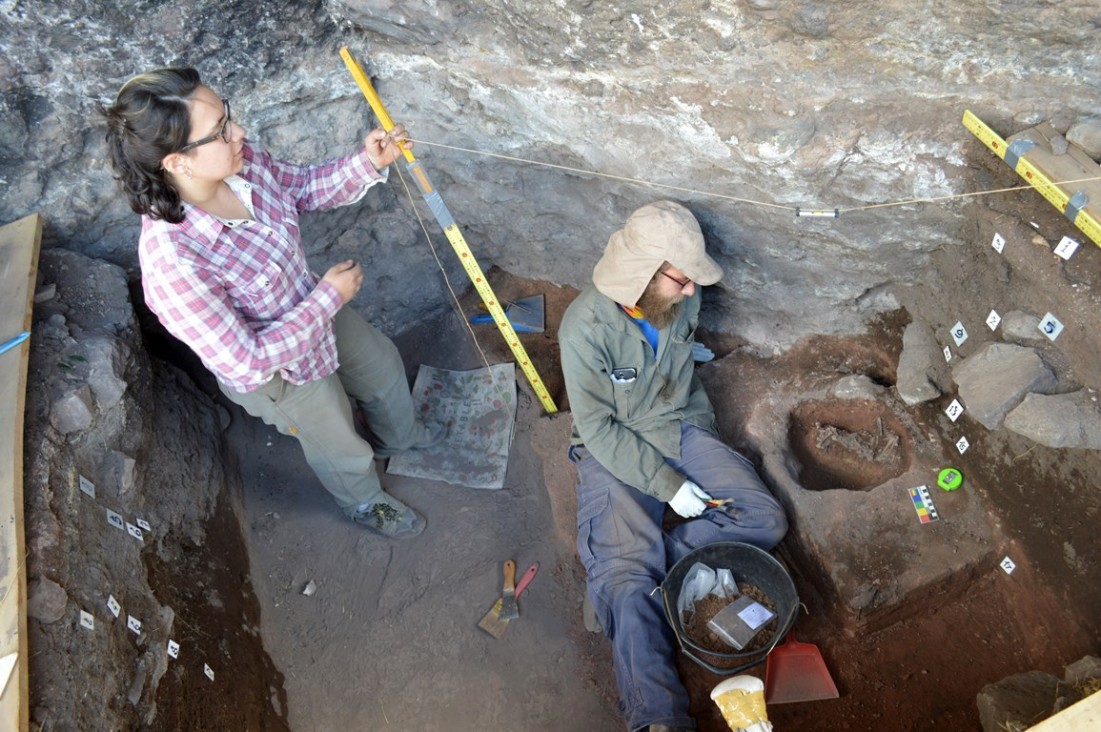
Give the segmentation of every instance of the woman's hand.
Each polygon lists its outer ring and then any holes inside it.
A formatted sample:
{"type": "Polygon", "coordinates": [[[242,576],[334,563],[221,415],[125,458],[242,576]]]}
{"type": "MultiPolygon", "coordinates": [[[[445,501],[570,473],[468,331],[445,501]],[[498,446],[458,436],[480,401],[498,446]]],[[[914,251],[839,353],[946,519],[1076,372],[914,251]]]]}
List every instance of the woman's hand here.
{"type": "Polygon", "coordinates": [[[362,285],[364,277],[362,266],[353,260],[346,260],[328,269],[321,281],[328,282],[337,289],[345,304],[354,297],[362,285]]]}
{"type": "Polygon", "coordinates": [[[369,160],[377,171],[388,166],[402,156],[404,149],[412,149],[413,143],[409,141],[407,132],[403,125],[397,124],[388,132],[380,128],[372,130],[367,136],[364,144],[369,160]]]}

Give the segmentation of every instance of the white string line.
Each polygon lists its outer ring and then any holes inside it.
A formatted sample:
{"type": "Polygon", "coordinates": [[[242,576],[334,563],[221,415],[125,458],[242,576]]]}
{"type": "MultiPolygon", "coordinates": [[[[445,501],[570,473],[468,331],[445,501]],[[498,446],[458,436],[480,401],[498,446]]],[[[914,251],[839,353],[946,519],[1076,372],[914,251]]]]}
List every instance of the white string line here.
{"type": "Polygon", "coordinates": [[[451,284],[413,196],[401,170],[402,165],[395,165],[399,177],[415,216],[427,242],[452,298],[457,314],[466,327],[485,365],[493,386],[498,389],[498,393],[502,398],[502,403],[506,402],[503,386],[499,386],[489,363],[488,358],[479,343],[471,324],[462,311],[462,307],[457,295],[451,284]]]}
{"type": "Polygon", "coordinates": [[[650,181],[643,179],[605,173],[562,165],[532,160],[496,153],[450,145],[430,142],[409,138],[410,142],[511,161],[541,166],[591,176],[601,177],[619,181],[669,189],[687,193],[700,194],[737,202],[794,211],[795,207],[776,204],[744,198],[708,191],[702,191],[690,188],[650,181]]]}
{"type": "MultiPolygon", "coordinates": [[[[773,208],[795,212],[799,208],[813,208],[783,205],[723,194],[715,192],[661,183],[633,177],[605,173],[597,171],[527,159],[519,157],[458,146],[409,138],[410,142],[514,162],[546,167],[584,175],[661,188],[765,207],[773,208]]],[[[1033,189],[1032,185],[1025,184],[1017,186],[941,196],[919,198],[844,208],[840,207],[818,207],[817,210],[837,210],[841,212],[853,212],[888,207],[910,205],[918,203],[933,203],[978,196],[1033,189]]],[[[1053,182],[1053,185],[1067,185],[1101,180],[1101,176],[1053,182]]]]}

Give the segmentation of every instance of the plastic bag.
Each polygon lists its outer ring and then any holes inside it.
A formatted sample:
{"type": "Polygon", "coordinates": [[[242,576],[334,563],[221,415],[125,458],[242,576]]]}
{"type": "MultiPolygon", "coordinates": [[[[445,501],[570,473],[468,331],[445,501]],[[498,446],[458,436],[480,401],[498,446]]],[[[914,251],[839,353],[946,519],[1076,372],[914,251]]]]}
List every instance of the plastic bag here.
{"type": "Polygon", "coordinates": [[[677,608],[682,622],[686,622],[686,615],[693,612],[695,601],[713,595],[723,598],[739,595],[737,586],[729,569],[725,568],[714,570],[702,563],[697,562],[687,572],[679,594],[677,608]]]}

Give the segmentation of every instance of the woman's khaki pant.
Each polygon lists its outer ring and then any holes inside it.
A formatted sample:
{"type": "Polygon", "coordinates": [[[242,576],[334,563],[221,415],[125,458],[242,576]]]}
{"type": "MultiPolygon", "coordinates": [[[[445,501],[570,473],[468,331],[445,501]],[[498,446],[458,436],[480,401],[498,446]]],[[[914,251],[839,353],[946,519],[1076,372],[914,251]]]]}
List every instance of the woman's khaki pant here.
{"type": "Polygon", "coordinates": [[[280,433],[296,437],[301,445],[307,462],[346,515],[351,516],[360,505],[377,501],[383,493],[373,458],[387,456],[411,447],[422,434],[423,429],[415,419],[412,400],[401,357],[394,343],[347,306],[337,313],[334,322],[340,368],[327,378],[301,385],[288,384],[278,373],[267,384],[252,392],[240,393],[219,384],[223,393],[250,414],[277,428],[280,433]],[[349,397],[355,400],[362,412],[370,434],[370,444],[357,434],[349,397]]]}

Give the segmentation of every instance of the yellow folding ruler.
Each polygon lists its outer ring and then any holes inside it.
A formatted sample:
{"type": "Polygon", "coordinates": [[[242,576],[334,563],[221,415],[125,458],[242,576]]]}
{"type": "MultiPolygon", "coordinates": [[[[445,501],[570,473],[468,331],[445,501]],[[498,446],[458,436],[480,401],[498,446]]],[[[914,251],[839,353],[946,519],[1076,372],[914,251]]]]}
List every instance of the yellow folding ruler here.
{"type": "Polygon", "coordinates": [[[1079,190],[1069,195],[1034,164],[1025,159],[1025,154],[1036,145],[1028,139],[1019,139],[1009,144],[969,110],[965,110],[962,123],[977,138],[1038,191],[1096,244],[1101,247],[1101,223],[1096,216],[1084,209],[1090,203],[1085,191],[1079,190]]]}
{"type": "MultiPolygon", "coordinates": [[[[432,185],[423,169],[410,150],[404,149],[403,153],[409,170],[418,188],[451,245],[533,389],[548,414],[558,412],[555,404],[538,374],[457,225],[438,192],[432,185]]],[[[340,54],[375,114],[386,131],[390,131],[394,124],[367,76],[345,46],[340,49],[340,54]]]]}

